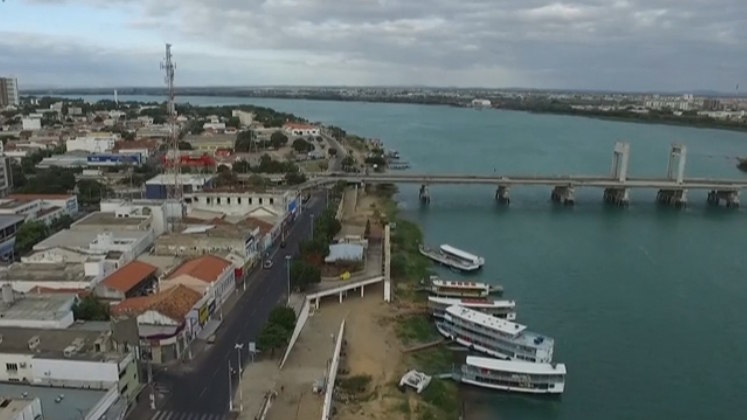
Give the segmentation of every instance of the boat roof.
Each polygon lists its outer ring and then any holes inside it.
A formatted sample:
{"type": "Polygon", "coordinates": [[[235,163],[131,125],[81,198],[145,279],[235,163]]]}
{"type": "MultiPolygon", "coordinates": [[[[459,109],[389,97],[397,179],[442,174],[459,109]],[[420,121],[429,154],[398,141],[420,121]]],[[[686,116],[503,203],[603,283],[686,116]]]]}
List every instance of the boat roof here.
{"type": "Polygon", "coordinates": [[[470,308],[513,308],[516,306],[515,301],[509,300],[472,299],[451,298],[434,296],[429,296],[427,300],[437,303],[448,305],[458,305],[470,308]]]}
{"type": "Polygon", "coordinates": [[[446,312],[454,316],[488,328],[494,330],[498,331],[511,336],[515,336],[526,330],[527,326],[495,317],[485,313],[457,305],[453,305],[446,308],[446,312]]]}
{"type": "Polygon", "coordinates": [[[566,369],[565,364],[561,363],[556,364],[542,363],[537,363],[522,361],[503,360],[483,357],[471,356],[467,356],[466,361],[467,365],[485,369],[506,372],[521,374],[553,375],[566,374],[566,369]]]}
{"type": "Polygon", "coordinates": [[[468,260],[472,260],[474,261],[479,260],[479,257],[468,252],[458,249],[447,244],[441,244],[440,249],[444,252],[449,253],[463,258],[468,260]]]}
{"type": "Polygon", "coordinates": [[[431,281],[433,286],[440,287],[448,287],[468,289],[490,289],[490,285],[486,283],[475,282],[463,281],[453,281],[437,279],[432,279],[431,281]]]}

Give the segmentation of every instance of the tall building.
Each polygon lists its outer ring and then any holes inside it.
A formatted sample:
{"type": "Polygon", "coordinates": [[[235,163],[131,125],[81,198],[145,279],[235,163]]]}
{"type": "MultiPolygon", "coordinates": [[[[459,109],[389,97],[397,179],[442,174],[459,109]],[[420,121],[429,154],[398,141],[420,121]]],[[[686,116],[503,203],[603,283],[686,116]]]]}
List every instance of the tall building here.
{"type": "Polygon", "coordinates": [[[11,105],[17,106],[20,102],[17,79],[13,78],[8,78],[0,77],[0,109],[11,105]]]}

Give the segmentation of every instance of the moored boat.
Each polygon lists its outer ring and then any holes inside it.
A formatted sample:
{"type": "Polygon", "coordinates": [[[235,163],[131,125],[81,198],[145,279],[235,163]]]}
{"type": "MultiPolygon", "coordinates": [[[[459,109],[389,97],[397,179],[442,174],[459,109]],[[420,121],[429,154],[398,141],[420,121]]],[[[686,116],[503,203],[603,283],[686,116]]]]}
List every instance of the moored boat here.
{"type": "Polygon", "coordinates": [[[526,326],[486,314],[469,308],[454,305],[446,308],[443,319],[436,322],[437,330],[445,337],[473,350],[498,358],[541,363],[551,363],[553,354],[554,344],[553,339],[527,330],[526,326]]]}
{"type": "Polygon", "coordinates": [[[437,249],[428,248],[421,245],[419,248],[420,253],[430,259],[438,263],[463,272],[472,272],[481,269],[485,262],[484,258],[472,254],[451,246],[447,244],[443,244],[437,249]]]}
{"type": "Polygon", "coordinates": [[[437,296],[428,296],[428,307],[434,317],[439,319],[443,318],[447,307],[456,305],[480,311],[496,317],[506,319],[511,321],[516,319],[516,305],[515,301],[509,300],[497,300],[482,298],[456,298],[437,296]]]}
{"type": "Polygon", "coordinates": [[[564,390],[566,368],[564,364],[535,363],[529,362],[500,360],[482,357],[468,356],[460,370],[453,373],[453,378],[463,383],[486,388],[514,392],[541,394],[562,394],[564,390]]]}
{"type": "Polygon", "coordinates": [[[503,287],[480,282],[441,280],[436,276],[431,276],[430,279],[429,291],[432,295],[446,297],[480,298],[484,298],[493,293],[502,293],[503,287]]]}

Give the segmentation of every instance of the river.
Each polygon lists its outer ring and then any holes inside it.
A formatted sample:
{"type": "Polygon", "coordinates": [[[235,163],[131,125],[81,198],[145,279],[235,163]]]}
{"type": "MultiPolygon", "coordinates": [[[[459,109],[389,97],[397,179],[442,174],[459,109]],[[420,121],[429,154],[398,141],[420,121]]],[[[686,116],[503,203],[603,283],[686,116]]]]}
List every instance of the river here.
{"type": "MultiPolygon", "coordinates": [[[[422,224],[428,245],[446,242],[485,256],[487,263],[477,279],[504,284],[506,297],[517,300],[519,321],[556,339],[554,360],[567,364],[566,392],[561,399],[532,398],[467,389],[468,419],[661,419],[744,418],[747,407],[747,267],[743,259],[747,240],[747,216],[746,211],[707,207],[705,193],[692,190],[686,210],[659,208],[654,203],[655,191],[633,190],[629,209],[603,207],[600,190],[578,190],[575,208],[555,207],[549,201],[549,188],[513,188],[510,207],[500,207],[493,201],[494,190],[486,187],[431,187],[432,202],[426,208],[418,204],[416,187],[403,187],[398,197],[404,215],[422,224]]],[[[212,97],[189,97],[182,100],[205,105],[251,103],[293,113],[315,121],[334,124],[361,136],[380,138],[411,164],[413,172],[444,172],[559,175],[566,174],[600,175],[609,173],[614,143],[620,139],[631,142],[630,176],[665,176],[670,143],[676,142],[688,145],[687,177],[746,178],[736,167],[736,156],[747,155],[747,133],[681,127],[616,122],[557,115],[537,115],[512,111],[476,110],[438,106],[212,97]]],[[[119,97],[123,100],[153,100],[153,97],[119,97]]]]}

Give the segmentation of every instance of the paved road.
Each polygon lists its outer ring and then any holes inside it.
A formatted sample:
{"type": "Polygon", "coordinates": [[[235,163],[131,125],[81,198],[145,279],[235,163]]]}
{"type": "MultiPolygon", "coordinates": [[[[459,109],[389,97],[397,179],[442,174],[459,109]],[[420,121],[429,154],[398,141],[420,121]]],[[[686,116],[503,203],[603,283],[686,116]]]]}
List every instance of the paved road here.
{"type": "Polygon", "coordinates": [[[328,143],[332,147],[337,150],[336,156],[330,159],[328,168],[328,172],[337,172],[341,171],[341,164],[342,160],[348,155],[347,151],[335,138],[331,136],[326,134],[322,130],[321,135],[328,143]]]}
{"type": "MultiPolygon", "coordinates": [[[[310,235],[310,214],[319,215],[323,209],[325,200],[323,194],[317,194],[310,200],[309,205],[295,223],[286,239],[287,247],[276,250],[273,256],[273,268],[265,270],[261,269],[250,275],[247,291],[241,296],[231,312],[227,314],[217,334],[216,343],[207,349],[188,366],[188,372],[178,368],[173,372],[157,372],[154,377],[159,387],[168,388],[167,399],[159,401],[158,409],[163,411],[225,414],[228,410],[228,362],[235,370],[237,363],[237,352],[234,347],[236,343],[243,343],[242,364],[247,364],[247,343],[255,339],[265,322],[272,308],[280,301],[286,297],[287,285],[285,255],[298,253],[298,243],[310,235]]],[[[236,379],[234,374],[234,390],[236,379]]]]}

